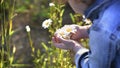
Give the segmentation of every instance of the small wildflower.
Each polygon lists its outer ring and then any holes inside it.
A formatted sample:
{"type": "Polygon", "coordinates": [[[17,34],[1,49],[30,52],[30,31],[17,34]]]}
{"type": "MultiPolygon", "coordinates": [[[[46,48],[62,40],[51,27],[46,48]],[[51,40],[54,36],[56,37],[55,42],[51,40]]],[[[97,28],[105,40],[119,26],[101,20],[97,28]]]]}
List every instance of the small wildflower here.
{"type": "Polygon", "coordinates": [[[70,26],[71,25],[65,25],[63,29],[66,29],[64,30],[68,33],[72,33],[76,32],[76,29],[75,28],[70,26]]]}
{"type": "Polygon", "coordinates": [[[82,17],[84,22],[87,24],[90,24],[91,22],[91,20],[86,18],[84,14],[82,17]]]}
{"type": "Polygon", "coordinates": [[[85,15],[82,15],[83,20],[85,17],[85,15]]]}
{"type": "Polygon", "coordinates": [[[51,7],[56,5],[53,3],[49,3],[50,8],[51,7]]]}
{"type": "Polygon", "coordinates": [[[47,28],[52,24],[52,20],[50,19],[46,19],[48,20],[43,21],[42,26],[45,30],[47,28]]]}
{"type": "Polygon", "coordinates": [[[30,32],[30,28],[28,24],[26,27],[25,27],[27,32],[30,32]]]}
{"type": "Polygon", "coordinates": [[[90,24],[91,22],[91,20],[90,19],[86,19],[84,20],[86,24],[90,24]]]}
{"type": "Polygon", "coordinates": [[[66,35],[64,30],[60,29],[59,29],[54,33],[58,36],[64,38],[66,38],[66,35]]]}

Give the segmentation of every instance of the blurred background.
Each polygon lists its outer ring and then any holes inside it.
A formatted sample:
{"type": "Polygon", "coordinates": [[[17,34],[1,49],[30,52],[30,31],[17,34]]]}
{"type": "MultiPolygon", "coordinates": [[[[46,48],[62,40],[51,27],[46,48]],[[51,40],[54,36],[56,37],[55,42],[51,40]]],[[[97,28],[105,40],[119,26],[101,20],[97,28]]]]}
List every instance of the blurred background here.
{"type": "MultiPolygon", "coordinates": [[[[40,47],[40,42],[43,42],[48,43],[48,41],[52,38],[49,38],[49,34],[47,30],[47,29],[42,28],[42,22],[49,17],[48,14],[50,10],[49,11],[49,6],[50,0],[16,0],[15,11],[16,15],[17,14],[13,19],[13,29],[15,32],[13,36],[12,37],[12,42],[16,45],[17,51],[16,55],[16,59],[23,58],[25,59],[20,60],[25,62],[23,63],[30,63],[31,61],[30,52],[30,48],[29,43],[27,43],[28,41],[27,34],[25,30],[25,26],[28,25],[30,26],[31,30],[31,34],[32,40],[35,42],[33,43],[36,48],[40,48],[43,52],[44,50],[43,48],[43,51],[41,45],[40,47]]],[[[70,19],[69,13],[73,12],[68,4],[66,2],[66,7],[64,7],[66,11],[65,12],[64,16],[62,17],[64,18],[63,23],[66,24],[66,23],[70,24],[72,21],[70,19]]]]}
{"type": "MultiPolygon", "coordinates": [[[[72,10],[68,3],[63,0],[64,1],[56,0],[1,0],[0,5],[0,46],[0,61],[1,59],[0,66],[1,66],[0,68],[74,68],[75,66],[73,61],[74,57],[71,58],[69,53],[65,51],[61,51],[60,49],[57,49],[51,45],[51,37],[52,33],[49,32],[52,32],[48,29],[44,29],[42,26],[42,22],[47,19],[52,18],[52,15],[57,14],[59,15],[59,13],[63,12],[62,16],[58,17],[57,19],[55,16],[54,20],[55,19],[54,21],[57,21],[58,19],[62,19],[61,20],[62,25],[60,27],[66,24],[72,24],[77,21],[78,22],[80,22],[81,18],[81,16],[79,15],[73,15],[75,14],[72,10]],[[58,6],[50,8],[49,3],[53,3],[58,6]],[[31,28],[30,32],[27,32],[25,28],[27,25],[31,28]],[[55,10],[55,13],[54,11],[51,13],[52,10],[55,10]],[[57,10],[55,9],[56,7],[57,9],[57,10]],[[60,11],[57,11],[58,10],[60,11]],[[61,11],[62,10],[64,11],[61,11]]],[[[58,27],[57,26],[54,25],[54,27],[58,27]]]]}

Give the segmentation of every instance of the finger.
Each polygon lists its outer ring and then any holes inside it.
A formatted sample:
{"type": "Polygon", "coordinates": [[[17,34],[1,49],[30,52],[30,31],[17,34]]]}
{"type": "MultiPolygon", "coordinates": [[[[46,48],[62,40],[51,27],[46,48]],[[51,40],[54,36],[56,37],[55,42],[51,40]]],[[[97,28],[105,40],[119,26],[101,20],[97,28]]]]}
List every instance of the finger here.
{"type": "Polygon", "coordinates": [[[75,33],[73,33],[70,38],[70,39],[75,40],[79,39],[78,38],[77,32],[75,33]]]}
{"type": "Polygon", "coordinates": [[[70,39],[75,39],[75,33],[69,33],[71,34],[70,39]]]}
{"type": "Polygon", "coordinates": [[[56,36],[52,37],[53,44],[54,43],[60,43],[58,39],[57,40],[56,36]]]}
{"type": "Polygon", "coordinates": [[[68,50],[67,46],[62,43],[55,43],[54,46],[58,48],[68,50]]]}
{"type": "Polygon", "coordinates": [[[56,42],[55,37],[52,37],[52,41],[54,46],[59,47],[60,45],[64,45],[63,44],[59,43],[56,42]]]}
{"type": "Polygon", "coordinates": [[[63,38],[59,37],[56,38],[61,42],[64,43],[66,43],[70,41],[63,38]]]}
{"type": "Polygon", "coordinates": [[[56,43],[55,38],[56,37],[52,37],[52,42],[55,43],[56,43]]]}

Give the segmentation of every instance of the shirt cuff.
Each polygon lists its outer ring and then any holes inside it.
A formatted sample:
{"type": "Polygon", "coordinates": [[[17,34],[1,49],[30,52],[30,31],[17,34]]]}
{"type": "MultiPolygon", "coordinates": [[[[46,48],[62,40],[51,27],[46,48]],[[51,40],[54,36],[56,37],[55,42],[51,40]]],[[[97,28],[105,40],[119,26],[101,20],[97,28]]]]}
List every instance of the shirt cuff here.
{"type": "Polygon", "coordinates": [[[75,56],[75,60],[76,68],[80,68],[81,65],[79,65],[80,63],[79,62],[81,58],[82,60],[82,54],[83,56],[86,52],[87,54],[89,50],[85,48],[80,48],[82,49],[79,49],[75,56]]]}

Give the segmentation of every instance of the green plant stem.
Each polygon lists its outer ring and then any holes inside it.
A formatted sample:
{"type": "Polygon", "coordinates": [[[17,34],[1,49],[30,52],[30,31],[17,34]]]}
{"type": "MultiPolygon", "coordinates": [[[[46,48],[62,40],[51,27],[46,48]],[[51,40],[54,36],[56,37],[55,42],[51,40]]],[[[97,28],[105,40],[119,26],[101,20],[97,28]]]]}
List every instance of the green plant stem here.
{"type": "Polygon", "coordinates": [[[27,32],[29,41],[30,46],[32,50],[32,54],[34,54],[35,50],[35,48],[33,46],[33,42],[31,37],[30,32],[27,32]]]}

